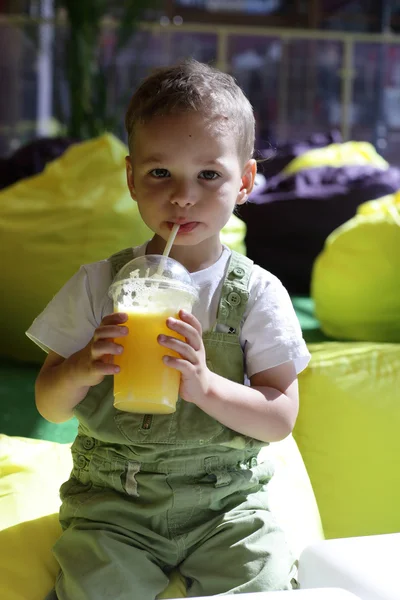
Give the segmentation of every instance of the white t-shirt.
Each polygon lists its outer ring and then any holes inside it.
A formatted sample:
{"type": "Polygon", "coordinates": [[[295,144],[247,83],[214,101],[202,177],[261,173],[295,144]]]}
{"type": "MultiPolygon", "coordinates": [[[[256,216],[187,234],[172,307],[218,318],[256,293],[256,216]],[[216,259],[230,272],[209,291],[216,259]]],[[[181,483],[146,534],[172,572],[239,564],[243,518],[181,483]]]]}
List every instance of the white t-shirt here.
{"type": "MultiPolygon", "coordinates": [[[[275,276],[254,264],[249,283],[249,297],[240,332],[240,340],[245,358],[245,368],[247,377],[289,361],[294,361],[297,373],[301,372],[308,364],[310,356],[302,336],[301,329],[289,296],[286,290],[275,276]]],[[[108,289],[111,283],[111,265],[108,259],[82,266],[79,270],[52,299],[44,310],[35,320],[27,332],[27,336],[47,352],[51,350],[66,358],[84,347],[92,337],[95,329],[99,326],[103,317],[113,312],[112,302],[108,295],[108,289]]],[[[225,245],[218,261],[208,268],[191,274],[195,284],[199,291],[199,300],[193,308],[193,313],[202,325],[203,331],[209,330],[216,321],[221,292],[230,255],[230,251],[225,245]]],[[[145,255],[147,244],[134,248],[134,257],[145,255]]]]}

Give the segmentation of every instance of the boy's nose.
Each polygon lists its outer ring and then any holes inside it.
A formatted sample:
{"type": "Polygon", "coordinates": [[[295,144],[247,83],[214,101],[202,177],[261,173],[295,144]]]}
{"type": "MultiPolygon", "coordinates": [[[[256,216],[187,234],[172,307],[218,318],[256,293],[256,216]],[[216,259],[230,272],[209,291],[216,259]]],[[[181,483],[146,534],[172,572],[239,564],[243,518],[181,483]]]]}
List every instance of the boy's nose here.
{"type": "Polygon", "coordinates": [[[170,202],[175,205],[182,207],[186,207],[191,206],[196,203],[195,195],[193,190],[190,186],[182,184],[182,185],[176,187],[172,192],[170,198],[170,202]]]}

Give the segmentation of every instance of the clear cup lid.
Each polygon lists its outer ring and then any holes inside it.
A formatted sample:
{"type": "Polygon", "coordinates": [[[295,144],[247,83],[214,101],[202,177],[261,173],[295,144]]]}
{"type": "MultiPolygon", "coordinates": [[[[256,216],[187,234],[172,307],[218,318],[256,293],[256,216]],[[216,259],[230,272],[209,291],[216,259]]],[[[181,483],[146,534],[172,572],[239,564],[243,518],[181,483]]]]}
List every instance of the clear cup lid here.
{"type": "Polygon", "coordinates": [[[164,257],[160,255],[145,255],[137,258],[130,261],[121,268],[114,278],[109,290],[109,294],[112,298],[116,292],[122,285],[129,284],[133,284],[136,280],[147,287],[162,288],[172,288],[184,290],[197,298],[197,291],[191,276],[185,267],[177,261],[169,257],[164,257]]]}

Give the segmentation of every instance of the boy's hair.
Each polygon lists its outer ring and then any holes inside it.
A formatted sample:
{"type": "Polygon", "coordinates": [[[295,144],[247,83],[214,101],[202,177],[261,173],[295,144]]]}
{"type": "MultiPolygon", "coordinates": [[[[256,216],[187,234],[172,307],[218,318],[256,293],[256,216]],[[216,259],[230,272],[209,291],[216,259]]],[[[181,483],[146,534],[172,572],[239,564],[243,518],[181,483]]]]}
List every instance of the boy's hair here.
{"type": "Polygon", "coordinates": [[[190,112],[197,112],[206,116],[220,115],[229,119],[228,126],[235,132],[238,142],[238,151],[245,162],[252,157],[254,150],[255,128],[255,121],[251,104],[235,81],[233,77],[210,66],[190,59],[176,65],[157,69],[143,81],[132,97],[126,114],[125,123],[130,151],[132,151],[134,132],[137,124],[149,122],[153,117],[190,112]]]}

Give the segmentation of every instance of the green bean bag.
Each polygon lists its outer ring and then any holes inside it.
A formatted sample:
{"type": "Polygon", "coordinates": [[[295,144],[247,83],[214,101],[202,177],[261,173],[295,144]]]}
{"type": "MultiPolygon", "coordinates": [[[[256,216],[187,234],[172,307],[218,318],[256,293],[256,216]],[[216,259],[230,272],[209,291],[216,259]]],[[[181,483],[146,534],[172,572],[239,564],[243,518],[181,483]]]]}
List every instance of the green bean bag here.
{"type": "Polygon", "coordinates": [[[400,380],[400,345],[359,342],[326,342],[308,345],[312,356],[309,367],[299,376],[300,390],[300,413],[294,431],[294,435],[308,472],[316,497],[326,538],[336,538],[400,532],[400,404],[399,400],[400,380]]]}
{"type": "MultiPolygon", "coordinates": [[[[123,248],[140,244],[149,239],[151,233],[141,220],[136,204],[131,198],[127,189],[124,160],[128,149],[116,138],[107,134],[92,140],[72,146],[58,159],[50,163],[39,175],[22,180],[0,192],[0,239],[1,243],[0,268],[2,275],[2,292],[0,302],[0,329],[6,343],[1,344],[0,355],[28,361],[42,362],[44,353],[23,335],[33,320],[70,276],[83,264],[102,259],[123,248]]],[[[245,224],[233,215],[222,233],[222,241],[237,251],[244,253],[245,224]]]]}
{"type": "MultiPolygon", "coordinates": [[[[0,435],[0,599],[5,600],[43,600],[53,585],[58,572],[58,566],[52,554],[51,549],[61,532],[57,514],[60,502],[58,491],[62,482],[68,478],[72,465],[70,447],[66,444],[0,435]]],[[[287,529],[289,543],[298,557],[306,546],[322,539],[322,533],[319,515],[311,485],[294,438],[290,436],[283,441],[273,444],[263,451],[278,464],[277,473],[270,483],[270,506],[277,518],[287,529]]],[[[175,570],[171,575],[169,587],[157,598],[186,598],[186,584],[175,570]]]]}
{"type": "Polygon", "coordinates": [[[361,205],[356,216],[333,232],[327,239],[323,250],[315,262],[312,275],[311,293],[315,303],[315,313],[325,334],[337,339],[385,342],[400,342],[400,192],[393,195],[361,205]]]}
{"type": "Polygon", "coordinates": [[[331,144],[322,148],[314,148],[302,154],[291,161],[282,172],[288,175],[296,173],[305,169],[327,166],[338,167],[354,165],[371,165],[383,169],[387,169],[390,165],[376,151],[373,145],[367,142],[359,142],[352,141],[344,143],[339,143],[331,144]]]}

